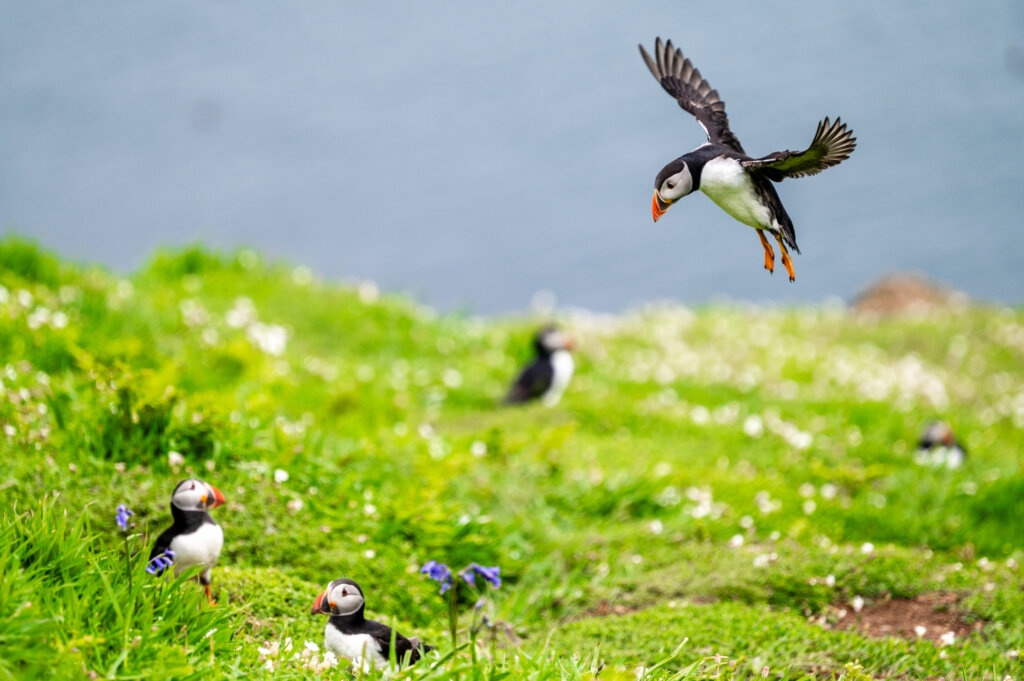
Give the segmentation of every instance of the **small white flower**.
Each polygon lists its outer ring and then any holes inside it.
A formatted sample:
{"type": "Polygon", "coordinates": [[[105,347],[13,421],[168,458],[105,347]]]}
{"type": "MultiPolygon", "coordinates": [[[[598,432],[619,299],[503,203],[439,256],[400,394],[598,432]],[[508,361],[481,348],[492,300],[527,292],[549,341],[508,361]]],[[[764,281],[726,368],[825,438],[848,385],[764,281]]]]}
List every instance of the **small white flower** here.
{"type": "Polygon", "coordinates": [[[802,497],[809,498],[814,496],[816,489],[814,485],[810,483],[803,483],[799,488],[798,492],[802,497]]]}
{"type": "Polygon", "coordinates": [[[664,528],[662,521],[656,519],[650,522],[649,527],[651,533],[656,534],[660,534],[663,532],[664,528]]]}
{"type": "Polygon", "coordinates": [[[753,566],[756,568],[764,568],[768,566],[770,562],[770,558],[769,554],[759,554],[753,558],[753,566]]]}
{"type": "Polygon", "coordinates": [[[288,481],[290,477],[288,471],[279,468],[274,471],[274,481],[280,484],[288,481]]]}
{"type": "Polygon", "coordinates": [[[927,628],[920,625],[914,627],[915,634],[919,637],[922,637],[927,632],[927,628]]]}
{"type": "Polygon", "coordinates": [[[372,559],[376,556],[375,550],[371,549],[367,549],[364,553],[364,557],[368,559],[372,559]]]}
{"type": "Polygon", "coordinates": [[[826,483],[821,486],[820,493],[823,499],[830,500],[834,498],[837,494],[838,490],[837,486],[831,483],[826,483]]]}
{"type": "Polygon", "coordinates": [[[474,456],[481,457],[487,454],[487,446],[485,442],[480,440],[476,440],[471,444],[470,451],[474,456]]]}
{"type": "Polygon", "coordinates": [[[264,646],[257,649],[261,656],[272,659],[277,657],[280,651],[280,646],[279,642],[275,640],[276,641],[271,641],[264,646]]]}
{"type": "Polygon", "coordinates": [[[825,584],[829,587],[833,587],[835,585],[836,579],[835,581],[835,576],[831,574],[830,574],[824,580],[825,584]]]}
{"type": "Polygon", "coordinates": [[[809,515],[813,513],[816,509],[816,504],[814,500],[809,499],[804,502],[802,507],[804,514],[809,515]]]}
{"type": "Polygon", "coordinates": [[[743,515],[739,520],[739,526],[744,529],[748,529],[754,526],[754,519],[748,515],[743,515]]]}
{"type": "Polygon", "coordinates": [[[851,601],[851,606],[854,611],[860,613],[864,606],[864,600],[861,596],[857,595],[851,601]]]}
{"type": "Polygon", "coordinates": [[[872,554],[875,550],[875,546],[870,542],[865,542],[860,549],[863,554],[872,554]]]}
{"type": "Polygon", "coordinates": [[[212,628],[204,634],[204,638],[208,638],[212,636],[217,630],[217,628],[212,628]]]}
{"type": "Polygon", "coordinates": [[[729,546],[733,548],[738,548],[744,546],[744,537],[740,534],[736,534],[731,538],[729,542],[729,546]]]}
{"type": "Polygon", "coordinates": [[[168,451],[168,465],[173,468],[177,468],[183,465],[185,461],[185,459],[183,455],[176,451],[168,451]]]}
{"type": "Polygon", "coordinates": [[[758,438],[764,433],[763,419],[758,415],[754,414],[748,416],[743,423],[743,430],[745,434],[752,438],[758,438]]]}
{"type": "Polygon", "coordinates": [[[944,646],[949,646],[955,644],[955,633],[952,631],[947,631],[945,634],[941,635],[939,639],[940,643],[944,646]]]}
{"type": "Polygon", "coordinates": [[[304,648],[312,652],[319,652],[319,646],[315,643],[311,641],[307,640],[304,643],[304,648]]]}
{"type": "Polygon", "coordinates": [[[296,498],[297,499],[292,499],[287,502],[286,506],[290,511],[295,512],[301,511],[304,506],[304,502],[300,499],[296,498]]]}
{"type": "Polygon", "coordinates": [[[1006,651],[1005,656],[1010,659],[1017,659],[1020,655],[1020,651],[1015,649],[1006,651]]]}
{"type": "Polygon", "coordinates": [[[452,367],[443,371],[441,377],[444,384],[446,387],[454,389],[460,387],[462,384],[462,376],[460,372],[452,367]]]}

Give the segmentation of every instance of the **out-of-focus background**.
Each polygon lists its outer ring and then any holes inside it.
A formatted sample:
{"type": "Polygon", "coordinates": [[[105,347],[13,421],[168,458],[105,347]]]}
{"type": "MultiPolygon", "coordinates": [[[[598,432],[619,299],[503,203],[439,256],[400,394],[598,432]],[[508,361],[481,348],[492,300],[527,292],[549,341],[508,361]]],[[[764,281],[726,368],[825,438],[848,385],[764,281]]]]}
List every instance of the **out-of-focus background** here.
{"type": "Polygon", "coordinates": [[[539,290],[551,291],[561,304],[616,311],[646,299],[671,298],[695,304],[722,296],[757,301],[811,301],[850,296],[883,273],[914,268],[978,298],[1020,303],[1024,271],[1011,260],[1024,253],[1024,115],[1024,5],[1015,0],[917,5],[876,2],[812,5],[801,2],[632,4],[578,0],[566,2],[408,4],[398,7],[353,3],[1,3],[0,16],[0,230],[26,234],[70,257],[130,271],[158,246],[199,241],[218,247],[250,246],[311,267],[328,278],[366,277],[440,308],[490,313],[524,309],[539,290]],[[666,96],[644,67],[635,47],[659,35],[673,39],[722,93],[735,131],[753,155],[806,146],[820,117],[843,115],[860,140],[853,158],[823,175],[780,185],[804,255],[795,259],[797,284],[765,274],[757,238],[700,195],[680,203],[656,226],[648,209],[654,176],[663,164],[703,142],[701,128],[666,96]]]}

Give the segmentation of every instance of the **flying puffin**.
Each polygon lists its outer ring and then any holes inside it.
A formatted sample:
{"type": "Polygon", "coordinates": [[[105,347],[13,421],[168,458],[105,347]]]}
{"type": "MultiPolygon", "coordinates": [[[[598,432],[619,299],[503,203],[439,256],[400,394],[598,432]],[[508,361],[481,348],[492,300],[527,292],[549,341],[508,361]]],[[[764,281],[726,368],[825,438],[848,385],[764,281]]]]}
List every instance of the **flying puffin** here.
{"type": "Polygon", "coordinates": [[[344,658],[361,667],[365,673],[371,668],[385,669],[389,666],[392,637],[395,645],[395,658],[400,666],[417,662],[423,654],[435,648],[420,642],[417,637],[407,638],[383,624],[364,617],[365,601],[362,590],[357,583],[350,579],[337,579],[330,582],[324,592],[317,597],[310,614],[330,614],[325,630],[324,647],[339,658],[344,658]]]}
{"type": "Polygon", "coordinates": [[[554,406],[559,402],[571,379],[574,371],[574,362],[571,352],[573,345],[572,339],[557,329],[549,326],[538,331],[533,341],[536,357],[532,363],[524,368],[510,389],[505,399],[505,403],[521,403],[540,398],[545,406],[554,406]]]}
{"type": "Polygon", "coordinates": [[[150,572],[160,575],[169,563],[164,556],[169,553],[172,557],[175,576],[193,566],[200,565],[204,567],[198,578],[204,586],[209,602],[213,604],[210,588],[211,569],[216,564],[223,545],[223,530],[209,515],[208,510],[224,504],[226,499],[218,489],[199,479],[187,479],[176,485],[171,498],[172,526],[159,535],[150,554],[150,572]]]}
{"type": "Polygon", "coordinates": [[[687,58],[669,41],[665,44],[657,37],[653,59],[640,44],[640,52],[652,74],[683,109],[694,116],[704,129],[708,140],[705,144],[669,163],[657,174],[652,205],[653,220],[657,221],[673,203],[698,188],[727,213],[739,221],[756,229],[764,250],[764,266],[772,274],[774,269],[775,254],[764,232],[770,232],[777,240],[791,282],[796,280],[786,244],[799,253],[793,225],[772,183],[791,177],[814,175],[845,160],[854,151],[856,139],[838,117],[832,123],[827,117],[819,124],[810,146],[802,152],[780,151],[758,158],[748,156],[734,133],[730,130],[724,102],[687,58]]]}
{"type": "Polygon", "coordinates": [[[963,464],[966,457],[966,451],[956,439],[954,432],[947,423],[940,421],[932,421],[926,427],[919,440],[915,460],[920,464],[940,467],[944,466],[951,469],[959,468],[963,464]]]}

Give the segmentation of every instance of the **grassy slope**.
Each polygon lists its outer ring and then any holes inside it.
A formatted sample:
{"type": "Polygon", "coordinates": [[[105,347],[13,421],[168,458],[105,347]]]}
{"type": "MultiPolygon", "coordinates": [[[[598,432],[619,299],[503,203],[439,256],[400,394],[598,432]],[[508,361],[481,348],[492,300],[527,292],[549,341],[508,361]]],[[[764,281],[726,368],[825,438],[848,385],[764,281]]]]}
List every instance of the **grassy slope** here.
{"type": "Polygon", "coordinates": [[[446,647],[445,604],[416,568],[428,559],[502,566],[505,584],[490,595],[491,617],[510,623],[522,641],[515,656],[501,635],[497,667],[460,668],[469,676],[502,669],[533,678],[583,678],[606,662],[601,678],[634,678],[632,668],[664,658],[686,637],[688,645],[656,674],[700,674],[800,676],[863,667],[868,673],[998,678],[1021,673],[1021,663],[1005,654],[1024,647],[1024,597],[1013,559],[1024,560],[1024,487],[1019,444],[1024,422],[1024,313],[987,309],[900,322],[866,323],[831,309],[654,308],[615,319],[575,314],[564,322],[580,342],[576,380],[558,408],[498,409],[495,402],[527,351],[535,320],[493,321],[434,314],[365,286],[349,288],[319,283],[306,270],[265,263],[251,251],[223,257],[195,251],[159,255],[128,280],[69,265],[10,239],[0,247],[0,502],[0,570],[0,678],[34,678],[41,671],[134,678],[308,677],[298,661],[284,660],[267,672],[256,646],[270,640],[322,641],[323,620],[308,615],[315,594],[333,577],[355,577],[368,593],[371,615],[446,647]],[[228,540],[213,582],[222,607],[203,607],[195,584],[155,582],[142,571],[152,536],[168,524],[167,498],[175,482],[193,472],[222,488],[230,503],[215,512],[228,540]],[[984,634],[948,647],[829,631],[814,623],[857,596],[872,600],[938,590],[956,590],[969,617],[989,621],[984,634]],[[949,418],[965,436],[971,459],[956,472],[922,468],[911,461],[914,441],[924,419],[949,418]],[[285,327],[287,348],[259,348],[260,323],[285,327]],[[112,522],[118,502],[134,508],[137,526],[126,539],[112,522]],[[184,454],[185,469],[171,470],[167,452],[184,454]],[[594,610],[618,607],[629,614],[593,617],[594,610]],[[720,669],[709,656],[729,656],[720,669]]]}

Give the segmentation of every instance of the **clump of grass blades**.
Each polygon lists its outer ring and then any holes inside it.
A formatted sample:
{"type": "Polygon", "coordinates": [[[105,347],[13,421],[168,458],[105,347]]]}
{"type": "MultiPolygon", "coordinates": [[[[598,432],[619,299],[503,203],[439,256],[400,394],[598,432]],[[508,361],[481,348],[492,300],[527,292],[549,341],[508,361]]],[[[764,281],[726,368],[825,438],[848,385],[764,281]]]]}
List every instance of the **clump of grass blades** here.
{"type": "MultiPolygon", "coordinates": [[[[185,575],[175,580],[154,579],[144,573],[144,553],[131,557],[126,567],[121,550],[111,534],[92,531],[85,514],[72,516],[50,498],[28,509],[9,508],[0,517],[0,608],[0,638],[6,650],[0,658],[0,679],[53,677],[64,678],[95,672],[102,676],[191,679],[204,677],[217,663],[217,650],[227,650],[238,616],[230,609],[204,607],[199,590],[185,575]]],[[[140,535],[126,537],[129,548],[139,550],[140,535]]]]}

